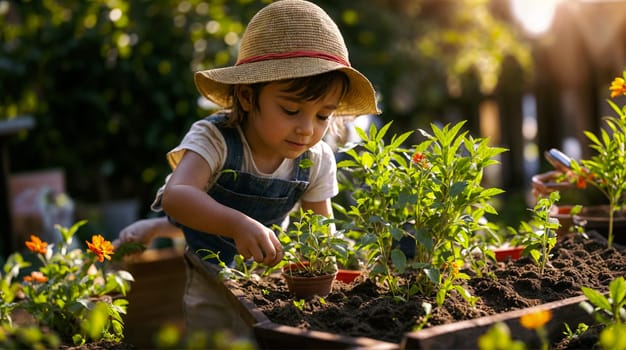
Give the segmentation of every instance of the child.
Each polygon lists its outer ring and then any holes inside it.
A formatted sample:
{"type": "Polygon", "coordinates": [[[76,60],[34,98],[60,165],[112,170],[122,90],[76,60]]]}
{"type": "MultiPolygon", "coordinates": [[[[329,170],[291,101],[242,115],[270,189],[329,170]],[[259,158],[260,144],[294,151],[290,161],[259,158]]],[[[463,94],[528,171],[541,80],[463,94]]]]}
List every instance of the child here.
{"type": "MultiPolygon", "coordinates": [[[[379,114],[372,85],[361,73],[350,67],[347,49],[337,26],[323,10],[312,3],[301,0],[283,0],[272,3],[259,11],[251,20],[242,38],[237,62],[234,66],[197,72],[195,78],[197,88],[203,96],[221,106],[231,108],[194,123],[179,145],[167,154],[167,159],[173,170],[153,205],[153,209],[163,209],[170,221],[182,229],[186,240],[187,282],[184,299],[186,324],[191,329],[213,330],[228,329],[239,334],[247,327],[219,290],[218,281],[203,274],[200,270],[215,269],[217,260],[200,261],[194,254],[205,256],[199,249],[208,249],[219,253],[220,259],[230,265],[236,253],[272,267],[282,259],[281,245],[271,227],[284,222],[295,205],[332,218],[331,198],[338,193],[335,159],[331,149],[322,139],[336,117],[379,114]]],[[[161,227],[165,219],[149,219],[136,224],[145,227],[161,227]]],[[[140,228],[131,239],[147,242],[140,228]]]]}

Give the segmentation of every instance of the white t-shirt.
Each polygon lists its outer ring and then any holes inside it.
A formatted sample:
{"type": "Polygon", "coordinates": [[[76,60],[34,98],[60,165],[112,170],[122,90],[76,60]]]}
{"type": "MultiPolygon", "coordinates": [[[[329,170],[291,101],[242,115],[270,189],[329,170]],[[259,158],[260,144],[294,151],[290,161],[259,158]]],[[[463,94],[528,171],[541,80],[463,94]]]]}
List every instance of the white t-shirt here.
{"type": "MultiPolygon", "coordinates": [[[[206,187],[207,191],[216,180],[218,175],[224,166],[227,153],[227,146],[221,131],[211,122],[203,119],[194,123],[179,145],[166,154],[167,160],[170,166],[174,170],[187,150],[194,151],[204,159],[208,164],[213,175],[206,187]]],[[[309,185],[301,200],[311,202],[319,202],[333,197],[338,194],[338,185],[336,177],[336,161],[331,147],[322,140],[309,149],[311,162],[309,185]]],[[[281,165],[272,173],[262,173],[256,166],[249,146],[241,129],[237,125],[237,130],[241,137],[244,155],[241,170],[261,177],[287,179],[292,179],[295,163],[295,159],[284,159],[281,165]]],[[[160,210],[160,198],[164,187],[160,187],[152,209],[160,210]]]]}

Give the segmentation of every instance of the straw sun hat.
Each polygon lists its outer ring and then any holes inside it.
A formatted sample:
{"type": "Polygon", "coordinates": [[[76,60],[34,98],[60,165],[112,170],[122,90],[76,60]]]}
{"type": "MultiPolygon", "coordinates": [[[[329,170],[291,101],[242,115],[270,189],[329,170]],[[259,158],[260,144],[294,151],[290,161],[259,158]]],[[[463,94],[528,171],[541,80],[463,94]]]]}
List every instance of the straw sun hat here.
{"type": "Polygon", "coordinates": [[[347,49],[342,36],[337,26],[324,10],[312,3],[301,0],[282,0],[270,4],[262,9],[252,18],[245,31],[241,40],[237,62],[234,66],[196,72],[195,77],[196,86],[202,95],[222,107],[229,107],[232,101],[229,94],[231,85],[274,81],[309,76],[336,70],[344,71],[350,81],[350,88],[334,115],[350,115],[379,114],[376,104],[375,93],[371,83],[365,76],[350,66],[347,49]]]}

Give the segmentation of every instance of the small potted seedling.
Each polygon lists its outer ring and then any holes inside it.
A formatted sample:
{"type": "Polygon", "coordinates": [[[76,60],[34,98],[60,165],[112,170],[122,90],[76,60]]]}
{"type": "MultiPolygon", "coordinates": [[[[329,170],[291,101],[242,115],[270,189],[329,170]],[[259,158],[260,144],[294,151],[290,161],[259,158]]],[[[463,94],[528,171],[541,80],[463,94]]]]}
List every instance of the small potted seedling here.
{"type": "Polygon", "coordinates": [[[285,263],[282,268],[282,275],[286,281],[289,289],[297,298],[308,299],[316,295],[323,297],[329,294],[331,290],[338,271],[337,256],[347,256],[348,246],[348,241],[343,237],[343,233],[334,229],[334,220],[301,209],[296,214],[294,220],[286,232],[279,228],[279,238],[283,246],[285,263]]]}

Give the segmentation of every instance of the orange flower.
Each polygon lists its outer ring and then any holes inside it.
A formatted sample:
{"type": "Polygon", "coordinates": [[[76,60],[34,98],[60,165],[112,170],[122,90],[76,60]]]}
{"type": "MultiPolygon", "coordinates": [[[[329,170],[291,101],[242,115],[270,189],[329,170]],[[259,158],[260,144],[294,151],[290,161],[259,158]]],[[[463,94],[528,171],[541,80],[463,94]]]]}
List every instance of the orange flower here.
{"type": "Polygon", "coordinates": [[[578,177],[578,178],[576,182],[576,188],[581,189],[585,189],[587,185],[586,179],[583,177],[578,177]]]}
{"type": "Polygon", "coordinates": [[[454,276],[458,275],[459,271],[459,264],[457,262],[453,262],[451,263],[452,271],[452,275],[454,276]]]}
{"type": "Polygon", "coordinates": [[[34,235],[30,235],[30,241],[25,242],[25,244],[30,251],[41,254],[46,254],[47,250],[47,243],[40,240],[40,238],[34,235]]]}
{"type": "Polygon", "coordinates": [[[426,161],[426,157],[423,153],[417,152],[412,156],[412,162],[417,165],[427,168],[428,168],[429,165],[427,159],[426,161]]]}
{"type": "Polygon", "coordinates": [[[551,312],[548,310],[541,310],[536,312],[524,315],[520,317],[520,323],[524,328],[529,329],[537,329],[542,327],[546,324],[551,320],[552,316],[551,312]]]}
{"type": "Polygon", "coordinates": [[[103,262],[105,258],[110,261],[114,248],[111,242],[107,240],[105,240],[103,236],[99,235],[93,235],[92,238],[92,242],[86,241],[88,248],[96,255],[99,262],[103,262]]]}
{"type": "Polygon", "coordinates": [[[442,269],[445,270],[449,270],[453,276],[454,276],[458,275],[460,266],[462,266],[460,264],[454,261],[450,262],[444,262],[442,265],[442,269]]]}
{"type": "Polygon", "coordinates": [[[618,77],[613,80],[609,89],[611,93],[610,97],[612,98],[616,97],[620,95],[626,95],[626,82],[624,78],[618,77]]]}
{"type": "Polygon", "coordinates": [[[567,178],[570,183],[574,184],[576,188],[580,189],[584,189],[587,187],[587,183],[589,182],[593,182],[594,180],[594,175],[589,173],[587,169],[583,168],[582,170],[583,174],[578,175],[571,171],[568,171],[566,175],[567,178]]]}
{"type": "Polygon", "coordinates": [[[39,271],[34,271],[32,272],[31,272],[30,276],[24,276],[23,280],[26,282],[35,282],[44,283],[48,281],[48,278],[39,271]]]}
{"type": "Polygon", "coordinates": [[[418,152],[414,154],[412,158],[412,161],[417,164],[421,163],[424,160],[425,156],[421,153],[418,152]]]}

